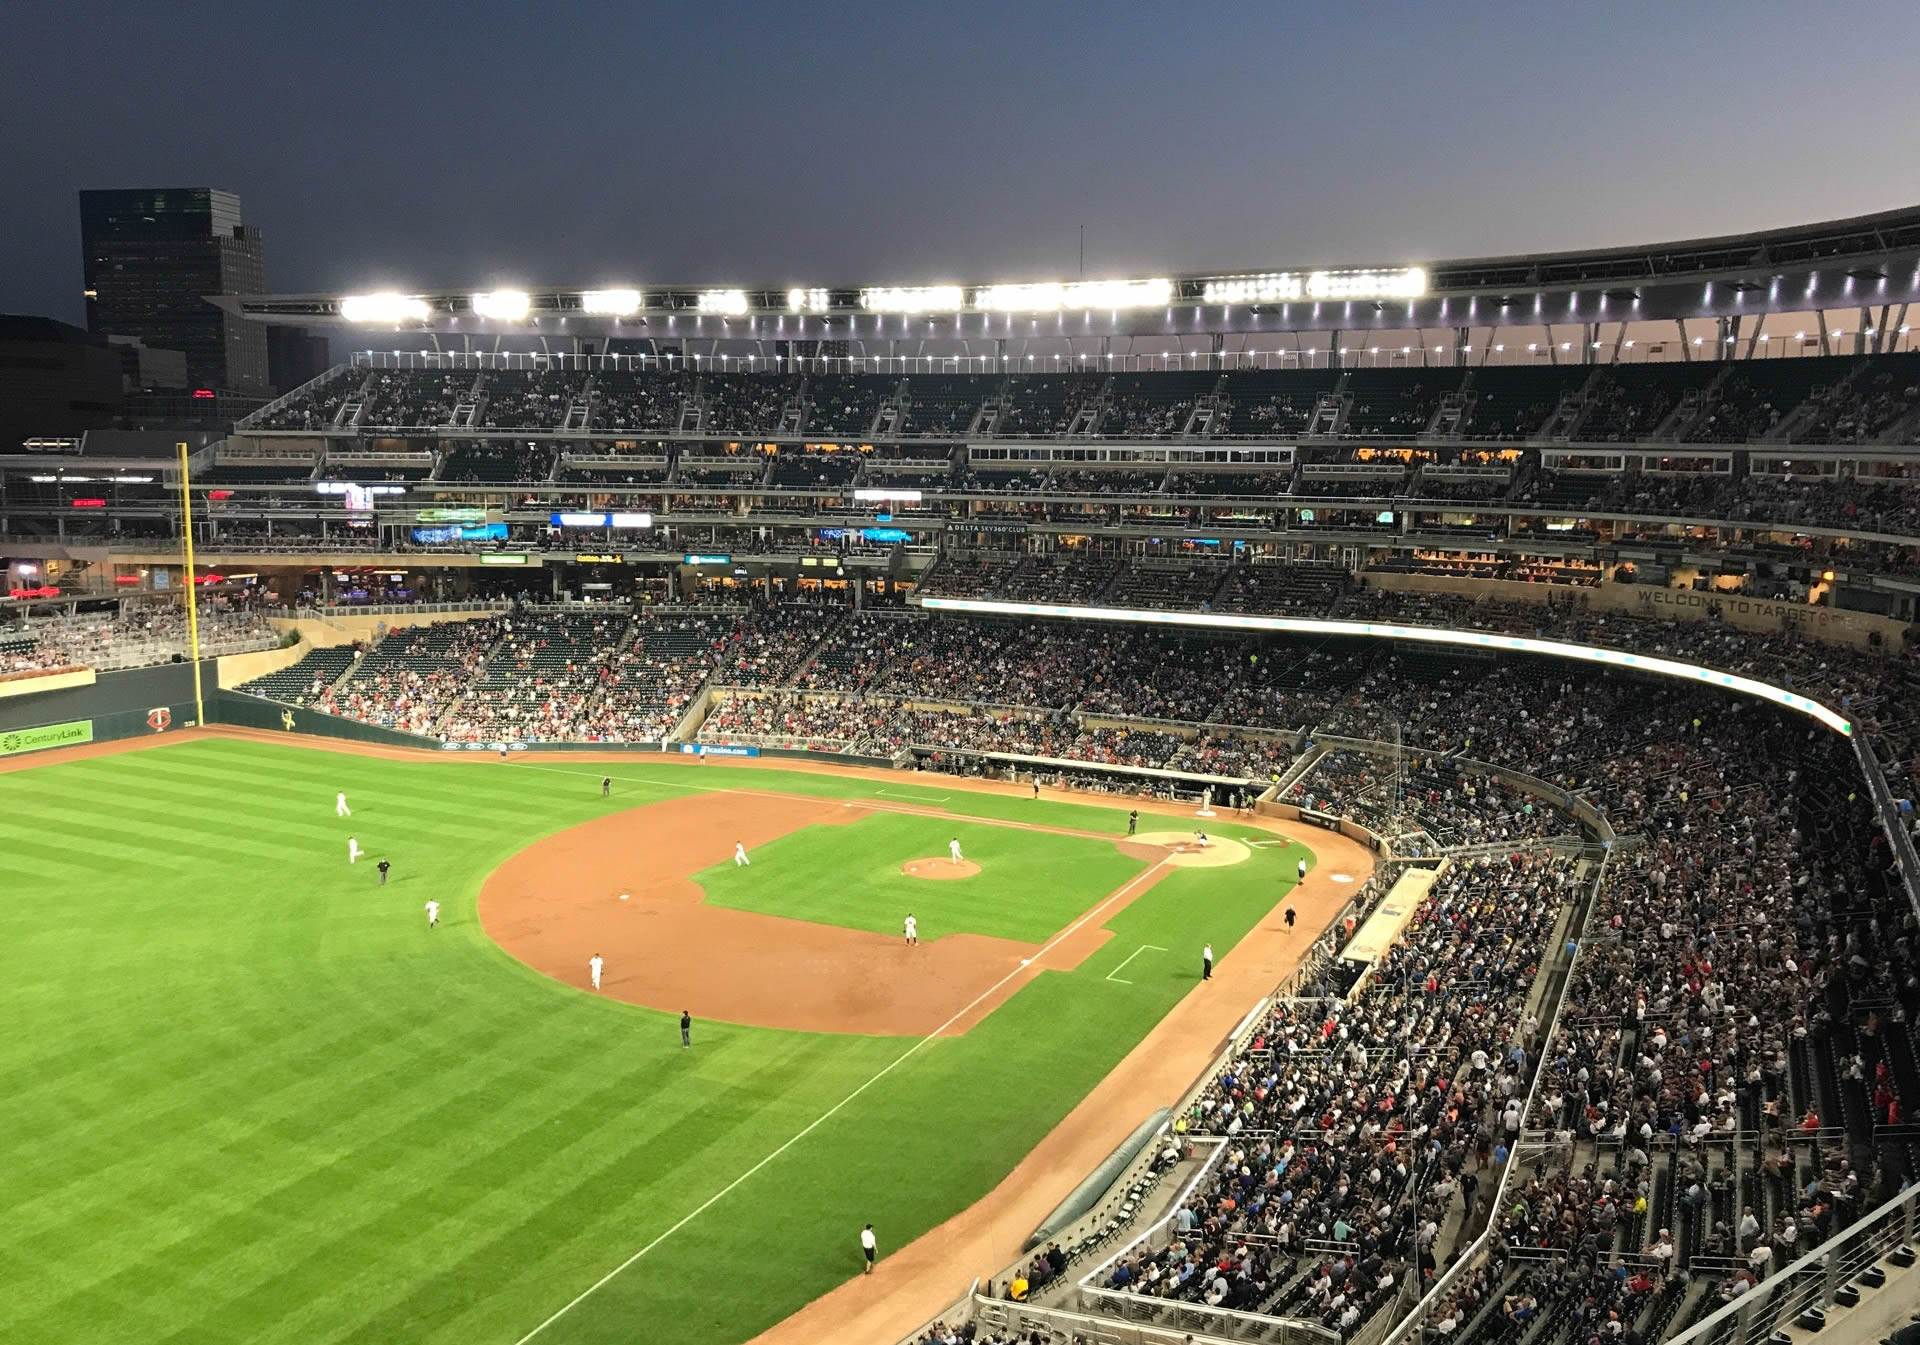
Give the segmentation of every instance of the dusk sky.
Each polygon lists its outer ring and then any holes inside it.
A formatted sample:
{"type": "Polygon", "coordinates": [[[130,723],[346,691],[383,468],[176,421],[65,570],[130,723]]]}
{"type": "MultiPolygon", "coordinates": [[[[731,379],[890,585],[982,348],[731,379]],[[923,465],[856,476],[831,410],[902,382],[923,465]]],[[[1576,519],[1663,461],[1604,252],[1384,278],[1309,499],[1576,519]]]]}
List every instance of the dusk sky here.
{"type": "Polygon", "coordinates": [[[0,143],[0,309],[82,321],[77,193],[80,188],[207,185],[236,191],[266,240],[269,286],[284,291],[481,284],[718,283],[821,285],[1070,278],[1083,223],[1089,276],[1410,260],[1678,239],[1869,212],[1920,202],[1920,87],[1907,63],[1920,47],[1920,5],[1795,3],[1256,5],[698,5],[439,3],[232,6],[13,0],[0,52],[9,123],[0,143]]]}

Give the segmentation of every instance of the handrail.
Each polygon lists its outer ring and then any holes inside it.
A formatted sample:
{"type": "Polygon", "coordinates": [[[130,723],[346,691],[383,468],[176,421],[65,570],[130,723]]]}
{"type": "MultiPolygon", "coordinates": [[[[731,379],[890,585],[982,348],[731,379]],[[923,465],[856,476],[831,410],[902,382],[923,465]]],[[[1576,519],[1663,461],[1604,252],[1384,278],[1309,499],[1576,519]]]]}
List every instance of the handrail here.
{"type": "Polygon", "coordinates": [[[1704,1345],[1711,1340],[1726,1345],[1756,1345],[1769,1336],[1783,1314],[1797,1317],[1804,1308],[1832,1304],[1839,1287],[1898,1246],[1911,1242],[1920,1226],[1920,1185],[1913,1185],[1783,1268],[1771,1272],[1765,1279],[1671,1340],[1665,1345],[1704,1345]],[[1732,1336],[1722,1335],[1731,1326],[1732,1336]]]}
{"type": "Polygon", "coordinates": [[[1920,857],[1906,828],[1901,825],[1898,805],[1893,797],[1882,767],[1868,740],[1869,733],[1855,733],[1853,737],[1853,745],[1875,807],[1875,814],[1896,856],[1902,883],[1916,916],[1920,918],[1920,857]]]}

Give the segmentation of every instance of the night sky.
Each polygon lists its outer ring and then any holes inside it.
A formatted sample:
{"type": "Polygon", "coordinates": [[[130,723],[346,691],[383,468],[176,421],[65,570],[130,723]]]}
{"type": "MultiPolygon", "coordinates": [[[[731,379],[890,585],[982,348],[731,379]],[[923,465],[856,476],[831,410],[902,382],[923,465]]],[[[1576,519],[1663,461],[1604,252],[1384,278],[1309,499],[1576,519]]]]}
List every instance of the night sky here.
{"type": "Polygon", "coordinates": [[[477,284],[714,283],[804,285],[1072,278],[1081,223],[1090,277],[1304,264],[1396,262],[1673,239],[1862,213],[1920,202],[1920,4],[1696,3],[1624,4],[795,5],[472,3],[206,5],[15,1],[1,8],[0,309],[82,321],[77,189],[202,184],[236,191],[266,239],[269,285],[283,291],[477,284]]]}

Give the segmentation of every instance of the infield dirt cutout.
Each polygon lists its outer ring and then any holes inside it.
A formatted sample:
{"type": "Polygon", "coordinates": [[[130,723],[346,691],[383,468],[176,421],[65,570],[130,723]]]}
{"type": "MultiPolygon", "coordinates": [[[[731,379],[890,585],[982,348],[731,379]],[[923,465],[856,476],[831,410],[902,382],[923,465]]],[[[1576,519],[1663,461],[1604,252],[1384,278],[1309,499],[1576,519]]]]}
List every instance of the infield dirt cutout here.
{"type": "MultiPolygon", "coordinates": [[[[752,852],[781,835],[809,826],[845,826],[874,811],[946,816],[937,808],[871,801],[848,801],[739,790],[676,797],[600,818],[558,833],[517,853],[486,878],[477,901],[482,929],[510,955],[549,976],[588,990],[588,959],[597,952],[605,959],[601,994],[677,1015],[683,1009],[702,1019],[806,1031],[891,1035],[965,1032],[1042,971],[1074,969],[1111,937],[1103,923],[1180,864],[1234,862],[1211,853],[1236,844],[1216,840],[1208,853],[1169,852],[1169,844],[1192,843],[1190,833],[1097,838],[1150,865],[1101,904],[1098,914],[1046,945],[968,933],[947,934],[909,949],[898,936],[709,905],[692,875],[732,859],[736,841],[752,852]]],[[[977,864],[935,858],[910,861],[905,871],[930,880],[977,875],[977,864]]],[[[969,817],[969,825],[1005,825],[1084,837],[1094,833],[969,817]]]]}

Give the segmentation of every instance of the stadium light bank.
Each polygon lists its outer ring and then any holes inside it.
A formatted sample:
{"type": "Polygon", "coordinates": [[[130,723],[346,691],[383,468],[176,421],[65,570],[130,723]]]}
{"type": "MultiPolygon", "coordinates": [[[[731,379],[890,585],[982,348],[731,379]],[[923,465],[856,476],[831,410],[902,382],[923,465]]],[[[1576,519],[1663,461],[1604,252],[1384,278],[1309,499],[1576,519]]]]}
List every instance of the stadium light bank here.
{"type": "MultiPolygon", "coordinates": [[[[691,305],[696,316],[727,318],[766,315],[864,314],[873,316],[1050,313],[1074,310],[1124,312],[1195,302],[1214,306],[1256,305],[1297,301],[1413,301],[1429,294],[1429,272],[1421,266],[1386,269],[1301,271],[1172,279],[1168,277],[964,285],[875,286],[843,292],[814,286],[767,290],[733,287],[694,290],[691,305]]],[[[438,295],[383,292],[342,296],[336,314],[349,323],[384,326],[429,322],[437,314],[456,318],[464,312],[491,322],[514,324],[538,315],[565,316],[570,313],[625,319],[653,309],[671,311],[675,301],[672,291],[621,287],[578,291],[502,289],[438,295]]]]}
{"type": "Polygon", "coordinates": [[[989,615],[1036,617],[1217,629],[1390,639],[1528,653],[1582,661],[1720,687],[1803,713],[1846,737],[1853,733],[1850,721],[1819,702],[1777,686],[1698,665],[1572,643],[1439,628],[1362,622],[1011,602],[998,600],[926,597],[919,602],[925,609],[989,615]]]}

